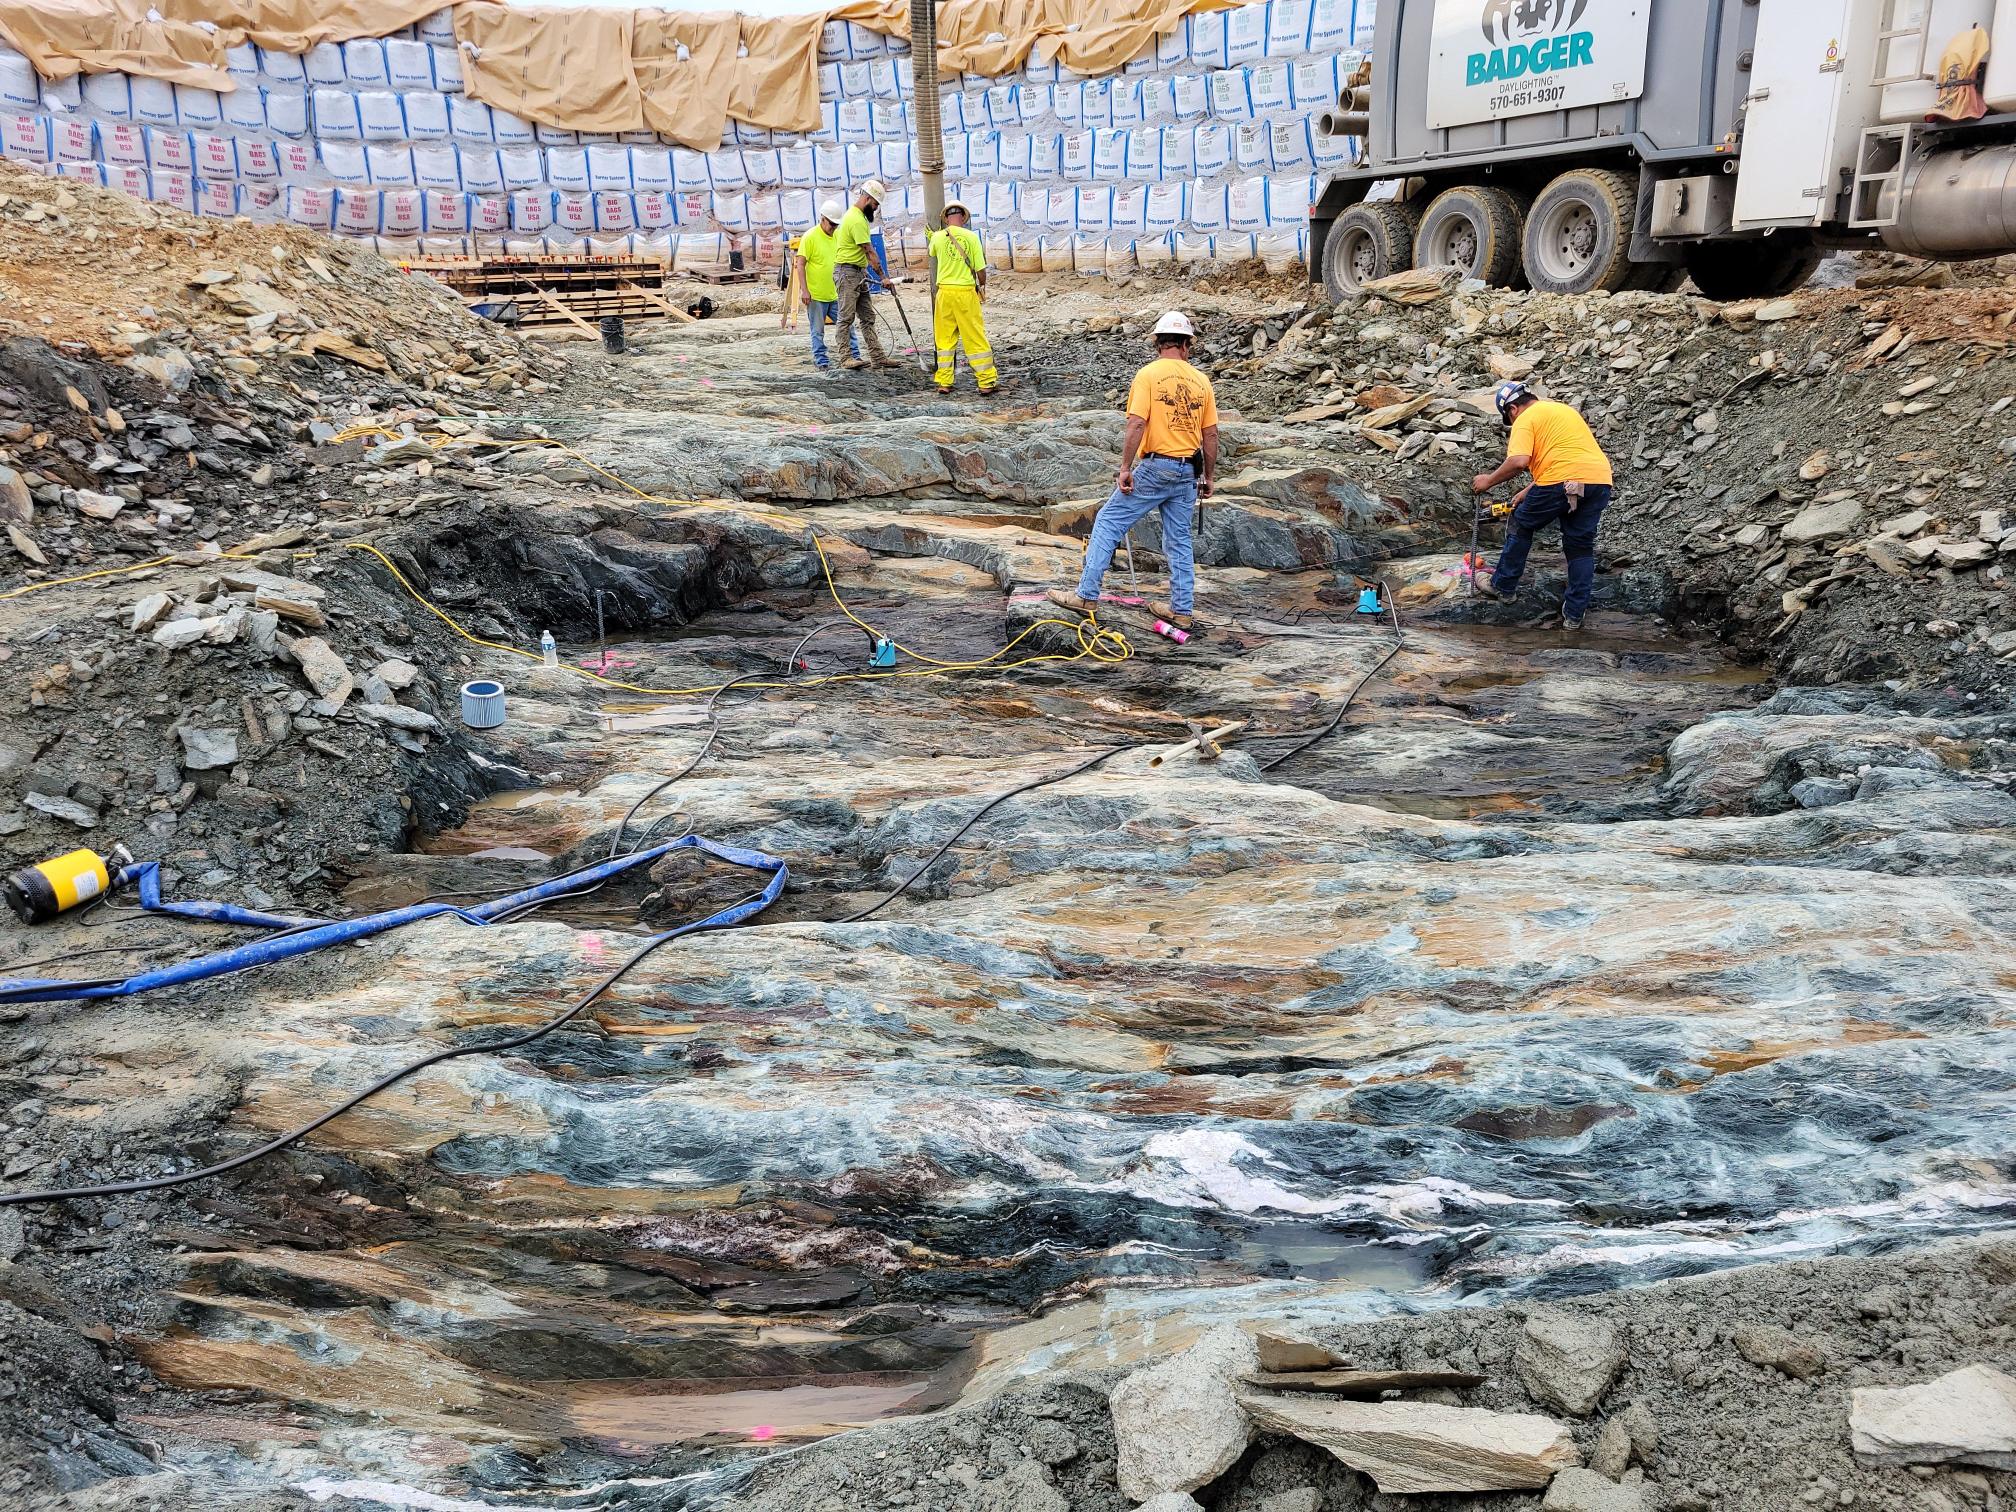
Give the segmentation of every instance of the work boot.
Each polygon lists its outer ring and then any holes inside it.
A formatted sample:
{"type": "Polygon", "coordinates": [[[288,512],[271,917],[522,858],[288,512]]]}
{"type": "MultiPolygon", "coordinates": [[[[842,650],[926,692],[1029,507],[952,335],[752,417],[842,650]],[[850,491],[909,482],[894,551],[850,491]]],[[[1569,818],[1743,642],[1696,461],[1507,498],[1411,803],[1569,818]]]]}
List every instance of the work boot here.
{"type": "Polygon", "coordinates": [[[1089,617],[1095,614],[1098,602],[1083,599],[1073,590],[1058,589],[1049,591],[1046,596],[1049,602],[1061,608],[1089,617]]]}
{"type": "Polygon", "coordinates": [[[893,369],[908,366],[902,360],[887,355],[883,355],[875,360],[875,367],[882,369],[893,369]]]}
{"type": "Polygon", "coordinates": [[[1567,631],[1581,631],[1584,627],[1584,616],[1571,616],[1564,613],[1562,619],[1562,628],[1567,631]]]}
{"type": "Polygon", "coordinates": [[[1196,624],[1194,616],[1188,613],[1177,613],[1167,601],[1155,601],[1148,605],[1149,613],[1185,631],[1193,630],[1196,624]]]}
{"type": "Polygon", "coordinates": [[[870,364],[858,357],[850,357],[841,364],[841,368],[848,371],[855,371],[867,368],[870,364]]]}
{"type": "Polygon", "coordinates": [[[1496,602],[1509,602],[1512,596],[1497,590],[1490,577],[1479,573],[1472,578],[1476,594],[1481,597],[1496,602]]]}

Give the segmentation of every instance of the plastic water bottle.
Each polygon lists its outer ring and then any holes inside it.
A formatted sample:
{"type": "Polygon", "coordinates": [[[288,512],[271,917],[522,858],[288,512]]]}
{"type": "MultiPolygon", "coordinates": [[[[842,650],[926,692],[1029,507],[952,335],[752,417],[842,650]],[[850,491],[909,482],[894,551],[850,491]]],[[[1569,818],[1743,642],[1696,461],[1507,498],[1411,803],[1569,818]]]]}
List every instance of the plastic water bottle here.
{"type": "Polygon", "coordinates": [[[543,665],[547,668],[557,668],[558,662],[556,642],[550,630],[542,631],[541,646],[543,665]]]}

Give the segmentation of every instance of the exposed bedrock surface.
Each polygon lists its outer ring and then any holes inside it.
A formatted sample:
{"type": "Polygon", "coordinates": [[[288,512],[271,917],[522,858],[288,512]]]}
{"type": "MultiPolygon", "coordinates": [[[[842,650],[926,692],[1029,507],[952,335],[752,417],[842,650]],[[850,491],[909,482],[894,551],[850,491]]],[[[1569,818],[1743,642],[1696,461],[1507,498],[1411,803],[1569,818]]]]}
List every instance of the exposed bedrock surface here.
{"type": "MultiPolygon", "coordinates": [[[[408,855],[355,859],[352,907],[505,885],[681,828],[788,859],[791,888],[754,926],[670,945],[567,1028],[515,1053],[444,1064],[318,1133],[306,1151],[193,1197],[85,1204],[44,1237],[148,1223],[157,1282],[115,1318],[111,1335],[171,1387],[251,1389],[227,1433],[208,1398],[171,1392],[147,1425],[198,1486],[377,1477],[442,1491],[562,1480],[561,1439],[610,1476],[672,1444],[800,1435],[1157,1352],[1157,1329],[1194,1314],[1357,1321],[1490,1299],[1531,1302],[1748,1261],[1869,1250],[2007,1225],[2016,974],[2016,719],[1843,690],[1779,692],[1650,616],[1658,593],[1613,576],[1586,634],[1476,623],[1437,526],[1339,480],[1321,486],[1237,428],[1222,513],[1280,521],[1278,536],[1229,526],[1203,586],[1211,633],[1179,649],[1124,616],[1132,660],[1087,659],[1035,601],[1077,569],[1068,505],[1098,500],[1115,426],[1038,403],[977,420],[900,388],[839,395],[797,440],[780,441],[780,385],[701,351],[717,381],[707,412],[646,406],[680,371],[662,351],[641,365],[636,406],[585,421],[578,444],[652,493],[814,504],[784,518],[639,505],[548,455],[491,532],[440,520],[386,533],[386,549],[475,633],[524,645],[547,622],[592,666],[595,588],[608,592],[610,677],[673,697],[609,687],[440,635],[430,677],[507,681],[509,722],[462,741],[510,789],[408,855]],[[809,631],[838,618],[800,523],[816,526],[847,604],[915,653],[971,663],[1030,629],[1006,667],[864,682],[866,635],[843,621],[778,670],[809,631]],[[1392,554],[1405,631],[1349,613],[1357,588],[1316,564],[1368,549],[1392,554]],[[986,800],[1117,744],[1130,749],[997,807],[872,919],[836,924],[913,875],[986,800]],[[760,673],[787,685],[725,694],[707,758],[620,829],[626,812],[709,739],[704,689],[760,673]],[[1201,723],[1252,721],[1219,761],[1151,761],[1201,723]],[[965,445],[1012,457],[1027,499],[963,485],[965,445]],[[1268,771],[1375,671],[1335,732],[1268,771]]],[[[442,919],[203,992],[34,1014],[35,1053],[8,1080],[49,1125],[121,1142],[37,1172],[37,1180],[226,1150],[299,1121],[416,1054],[540,1022],[657,928],[749,894],[748,874],[678,856],[639,878],[487,931],[442,919]]],[[[998,1506],[1055,1506],[1057,1475],[1017,1469],[998,1506]]]]}

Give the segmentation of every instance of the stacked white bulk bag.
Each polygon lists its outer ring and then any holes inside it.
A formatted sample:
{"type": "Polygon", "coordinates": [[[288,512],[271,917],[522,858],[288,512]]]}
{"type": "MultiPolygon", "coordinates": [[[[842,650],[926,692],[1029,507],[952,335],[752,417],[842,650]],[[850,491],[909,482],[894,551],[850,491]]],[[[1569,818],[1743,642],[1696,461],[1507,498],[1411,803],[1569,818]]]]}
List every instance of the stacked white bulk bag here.
{"type": "Polygon", "coordinates": [[[420,189],[459,192],[466,187],[462,178],[460,154],[451,143],[433,143],[412,148],[410,154],[414,182],[420,189]]]}
{"type": "Polygon", "coordinates": [[[45,165],[51,158],[51,124],[47,118],[32,114],[8,114],[0,117],[0,154],[13,161],[45,165]]]}
{"type": "Polygon", "coordinates": [[[426,229],[431,232],[452,233],[466,233],[471,229],[470,196],[450,191],[428,191],[423,196],[423,211],[426,229]]]}
{"type": "Polygon", "coordinates": [[[1127,178],[1127,153],[1129,133],[1125,130],[1108,127],[1092,132],[1092,153],[1091,176],[1097,180],[1112,182],[1127,178]]]}
{"type": "Polygon", "coordinates": [[[1113,188],[1104,184],[1085,184],[1078,187],[1075,194],[1074,223],[1080,231],[1102,235],[1112,229],[1113,188]]]}
{"type": "Polygon", "coordinates": [[[1268,229],[1268,182],[1265,176],[1256,176],[1236,180],[1228,186],[1226,223],[1231,231],[1256,233],[1268,229]]]}
{"type": "Polygon", "coordinates": [[[134,77],[129,82],[131,118],[142,125],[164,127],[173,127],[177,121],[174,86],[166,81],[144,77],[134,77]]]}
{"type": "Polygon", "coordinates": [[[1297,227],[1306,225],[1310,205],[1315,196],[1316,180],[1312,173],[1278,174],[1267,179],[1267,220],[1270,227],[1297,227]]]}
{"type": "Polygon", "coordinates": [[[1108,226],[1116,237],[1137,238],[1146,233],[1146,186],[1141,184],[1123,184],[1110,190],[1108,226]]]}
{"type": "Polygon", "coordinates": [[[278,136],[293,140],[307,139],[311,133],[310,101],[305,94],[295,91],[267,92],[264,97],[264,113],[269,131],[278,136]]]}
{"type": "MultiPolygon", "coordinates": [[[[37,111],[41,105],[41,85],[33,64],[23,54],[0,44],[0,108],[10,112],[29,113],[37,111]]],[[[130,86],[127,95],[127,109],[130,110],[130,86]]],[[[120,79],[124,81],[125,75],[115,75],[120,79]]]]}
{"type": "Polygon", "coordinates": [[[1233,162],[1238,171],[1245,174],[1270,172],[1272,165],[1271,124],[1264,121],[1246,121],[1238,124],[1234,132],[1233,162]]]}
{"type": "Polygon", "coordinates": [[[1197,128],[1193,134],[1193,176],[1199,178],[1215,178],[1229,173],[1234,165],[1234,141],[1231,128],[1227,124],[1214,122],[1197,128]]]}
{"type": "Polygon", "coordinates": [[[425,228],[424,196],[420,191],[409,189],[381,191],[379,217],[382,234],[399,237],[416,237],[425,228]]]}
{"type": "Polygon", "coordinates": [[[1288,274],[1305,262],[1305,232],[1294,229],[1283,229],[1268,232],[1258,238],[1257,251],[1259,258],[1269,272],[1278,275],[1288,274]]]}
{"type": "Polygon", "coordinates": [[[284,202],[284,219],[290,223],[308,228],[328,231],[333,225],[336,191],[312,185],[289,185],[286,191],[284,202]]]}
{"type": "Polygon", "coordinates": [[[1159,127],[1141,126],[1126,132],[1124,176],[1129,179],[1146,182],[1159,181],[1163,176],[1162,151],[1163,130],[1159,127]]]}
{"type": "MultiPolygon", "coordinates": [[[[83,108],[101,121],[126,121],[132,118],[132,80],[123,73],[86,74],[82,80],[83,108]]],[[[28,65],[30,81],[34,78],[32,65],[28,65]]]]}
{"type": "Polygon", "coordinates": [[[416,182],[412,150],[406,147],[383,144],[370,144],[363,148],[368,181],[374,185],[388,187],[414,187],[416,182]]]}
{"type": "Polygon", "coordinates": [[[192,130],[213,129],[221,127],[223,122],[221,99],[218,92],[205,88],[180,84],[173,86],[176,122],[179,126],[192,130]]]}
{"type": "Polygon", "coordinates": [[[1167,180],[1146,186],[1144,205],[1145,231],[1150,235],[1163,236],[1176,231],[1186,222],[1187,186],[1180,180],[1167,180]]]}
{"type": "Polygon", "coordinates": [[[453,135],[449,96],[431,92],[409,94],[400,96],[407,135],[414,140],[446,140],[453,135]]]}
{"type": "MultiPolygon", "coordinates": [[[[210,182],[235,180],[238,176],[238,148],[234,138],[210,132],[197,132],[191,136],[192,167],[198,177],[210,182]]],[[[65,155],[59,147],[55,153],[59,158],[65,155]]]]}
{"type": "MultiPolygon", "coordinates": [[[[224,52],[232,88],[222,93],[114,74],[54,83],[38,80],[19,55],[0,48],[0,108],[24,119],[0,127],[0,150],[45,170],[108,179],[216,214],[226,201],[215,185],[268,185],[267,212],[334,224],[410,249],[416,238],[536,241],[540,246],[629,245],[682,223],[752,234],[744,254],[809,221],[819,199],[874,177],[884,180],[883,229],[922,257],[922,203],[903,101],[912,83],[907,48],[843,22],[822,35],[820,129],[796,136],[732,120],[717,150],[699,153],[642,130],[606,135],[528,121],[468,99],[446,11],[411,31],[288,54],[237,44],[224,52]],[[465,202],[467,222],[409,231],[411,203],[426,216],[465,202]],[[276,186],[350,192],[350,201],[304,194],[291,207],[276,186]]],[[[974,208],[983,234],[1023,227],[1045,234],[1053,263],[1067,248],[1072,266],[1125,264],[1136,242],[1157,244],[1150,258],[1172,260],[1216,232],[1238,256],[1251,251],[1238,237],[1299,232],[1307,212],[1305,176],[1346,163],[1356,143],[1314,135],[1308,118],[1332,107],[1372,16],[1370,0],[1275,0],[1186,19],[1111,77],[1087,79],[1033,56],[1000,78],[948,77],[940,82],[947,177],[974,208]]],[[[1004,264],[1041,258],[1032,236],[1009,240],[1004,264]]]]}
{"type": "Polygon", "coordinates": [[[238,177],[245,182],[277,182],[281,176],[278,151],[273,143],[259,140],[241,140],[237,144],[238,177]]]}
{"type": "Polygon", "coordinates": [[[1244,5],[1224,13],[1225,37],[1225,62],[1228,67],[1235,67],[1259,62],[1268,56],[1269,24],[1269,5],[1263,3],[1244,5]]]}

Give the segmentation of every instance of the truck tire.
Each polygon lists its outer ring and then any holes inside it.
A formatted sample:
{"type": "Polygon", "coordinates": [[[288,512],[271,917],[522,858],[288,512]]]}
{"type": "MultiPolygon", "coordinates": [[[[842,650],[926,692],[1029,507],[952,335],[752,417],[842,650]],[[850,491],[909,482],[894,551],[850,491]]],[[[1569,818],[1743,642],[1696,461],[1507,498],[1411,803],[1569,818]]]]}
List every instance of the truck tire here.
{"type": "Polygon", "coordinates": [[[1358,292],[1367,283],[1412,268],[1419,211],[1411,206],[1393,202],[1355,204],[1333,223],[1325,243],[1323,275],[1327,294],[1335,302],[1358,292]]]}
{"type": "Polygon", "coordinates": [[[1635,177],[1605,169],[1574,169],[1551,181],[1536,199],[1526,219],[1523,248],[1526,274],[1536,292],[1570,295],[1626,288],[1635,270],[1628,254],[1636,210],[1637,184],[1635,177]]]}
{"type": "Polygon", "coordinates": [[[1697,243],[1688,249],[1686,267],[1697,288],[1708,298],[1722,301],[1779,297],[1796,291],[1812,278],[1825,254],[1805,236],[1780,235],[1758,240],[1737,240],[1697,243]]]}
{"type": "Polygon", "coordinates": [[[1415,263],[1419,267],[1457,266],[1464,274],[1504,288],[1513,285],[1521,267],[1524,206],[1513,194],[1494,186],[1463,185],[1445,191],[1429,204],[1415,239],[1415,263]]]}

